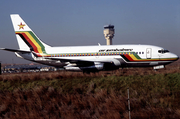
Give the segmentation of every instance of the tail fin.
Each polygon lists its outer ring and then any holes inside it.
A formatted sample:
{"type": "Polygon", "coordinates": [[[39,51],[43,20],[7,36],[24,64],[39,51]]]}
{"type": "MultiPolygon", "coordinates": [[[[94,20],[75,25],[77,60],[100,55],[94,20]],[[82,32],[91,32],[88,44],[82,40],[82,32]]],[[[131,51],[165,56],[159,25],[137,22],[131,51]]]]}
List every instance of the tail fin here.
{"type": "Polygon", "coordinates": [[[11,15],[10,16],[12,21],[16,36],[20,50],[25,50],[27,51],[28,50],[36,52],[34,53],[43,54],[41,55],[46,54],[45,48],[51,46],[47,45],[40,40],[35,34],[28,26],[18,14],[13,14],[11,15]]]}

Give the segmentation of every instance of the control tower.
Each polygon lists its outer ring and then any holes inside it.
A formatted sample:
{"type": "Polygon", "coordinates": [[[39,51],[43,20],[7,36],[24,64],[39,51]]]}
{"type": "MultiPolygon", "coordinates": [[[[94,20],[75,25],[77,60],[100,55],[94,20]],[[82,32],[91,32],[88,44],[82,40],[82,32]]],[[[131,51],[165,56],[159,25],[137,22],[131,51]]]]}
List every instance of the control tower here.
{"type": "Polygon", "coordinates": [[[114,25],[105,25],[104,28],[104,36],[106,40],[107,45],[112,45],[112,39],[114,36],[115,30],[114,29],[114,25]]]}

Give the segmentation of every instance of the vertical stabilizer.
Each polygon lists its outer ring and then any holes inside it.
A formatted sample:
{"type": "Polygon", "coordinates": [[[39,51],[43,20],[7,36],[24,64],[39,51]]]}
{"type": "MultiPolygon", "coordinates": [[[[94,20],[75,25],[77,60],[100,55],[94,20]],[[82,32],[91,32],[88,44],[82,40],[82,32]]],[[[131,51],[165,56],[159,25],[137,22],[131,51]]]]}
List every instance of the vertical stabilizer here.
{"type": "Polygon", "coordinates": [[[45,48],[51,46],[47,45],[41,41],[29,27],[24,21],[18,14],[12,14],[10,15],[12,22],[14,28],[18,43],[20,50],[28,50],[33,51],[39,54],[46,54],[45,48]]]}

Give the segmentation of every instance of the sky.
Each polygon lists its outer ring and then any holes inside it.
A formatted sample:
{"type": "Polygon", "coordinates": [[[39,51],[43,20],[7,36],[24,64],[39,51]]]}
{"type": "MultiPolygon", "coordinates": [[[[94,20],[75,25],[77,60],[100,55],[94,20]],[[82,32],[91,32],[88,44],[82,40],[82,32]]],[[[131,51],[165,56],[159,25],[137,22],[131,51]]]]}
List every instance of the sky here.
{"type": "MultiPolygon", "coordinates": [[[[128,44],[147,44],[159,46],[163,47],[176,54],[180,57],[180,46],[179,48],[180,40],[180,0],[110,0],[50,0],[32,0],[28,1],[22,0],[0,0],[0,48],[12,48],[19,49],[10,17],[10,14],[19,14],[28,25],[42,41],[51,46],[72,46],[95,45],[102,44],[100,45],[105,45],[106,41],[103,34],[103,26],[107,24],[111,24],[115,26],[115,35],[113,39],[113,45],[128,44]]],[[[5,51],[0,51],[0,59],[1,63],[13,63],[17,64],[24,63],[32,63],[30,62],[16,57],[14,53],[9,52],[5,51]]]]}

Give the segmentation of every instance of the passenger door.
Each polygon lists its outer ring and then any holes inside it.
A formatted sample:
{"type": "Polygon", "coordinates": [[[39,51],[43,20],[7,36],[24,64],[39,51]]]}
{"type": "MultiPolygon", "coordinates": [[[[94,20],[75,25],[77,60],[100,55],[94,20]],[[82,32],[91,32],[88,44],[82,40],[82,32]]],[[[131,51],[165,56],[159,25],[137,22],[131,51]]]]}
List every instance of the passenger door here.
{"type": "Polygon", "coordinates": [[[146,57],[147,59],[151,59],[152,53],[152,49],[151,48],[147,48],[146,51],[146,57]]]}

